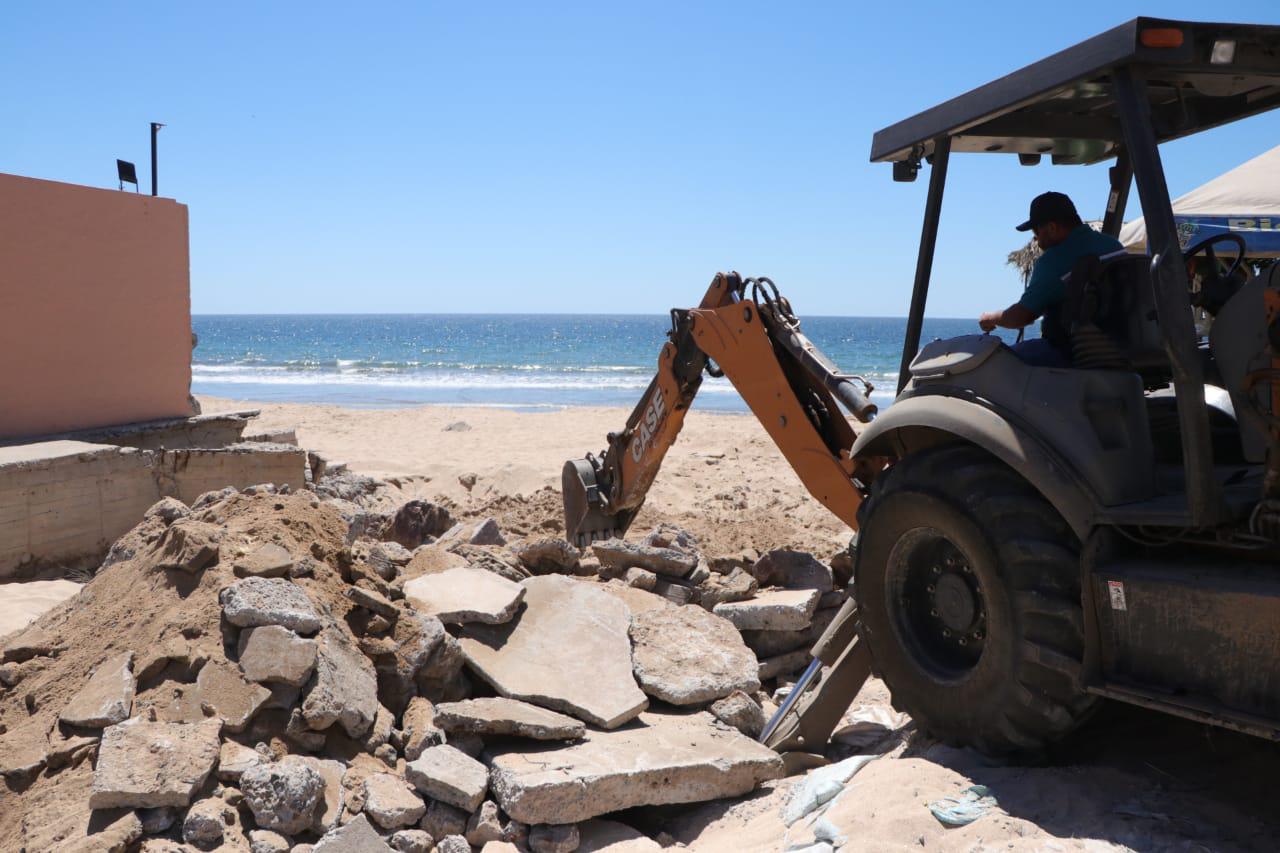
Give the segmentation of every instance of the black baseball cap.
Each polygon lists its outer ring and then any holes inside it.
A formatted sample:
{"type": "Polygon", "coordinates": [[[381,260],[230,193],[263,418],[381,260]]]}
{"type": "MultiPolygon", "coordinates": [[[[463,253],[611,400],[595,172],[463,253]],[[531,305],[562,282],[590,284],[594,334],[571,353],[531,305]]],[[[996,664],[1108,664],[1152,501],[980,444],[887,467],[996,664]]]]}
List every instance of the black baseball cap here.
{"type": "Polygon", "coordinates": [[[1050,191],[1042,194],[1034,198],[1030,204],[1029,219],[1016,227],[1016,231],[1025,232],[1051,222],[1071,223],[1081,220],[1073,203],[1068,196],[1062,193],[1050,191]]]}

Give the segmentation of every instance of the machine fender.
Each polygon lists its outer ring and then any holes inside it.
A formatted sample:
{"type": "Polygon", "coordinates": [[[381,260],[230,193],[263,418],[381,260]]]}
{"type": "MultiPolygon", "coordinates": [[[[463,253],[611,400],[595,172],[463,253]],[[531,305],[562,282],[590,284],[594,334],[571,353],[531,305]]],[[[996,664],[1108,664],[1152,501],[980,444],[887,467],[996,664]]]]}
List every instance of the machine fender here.
{"type": "Polygon", "coordinates": [[[1087,534],[1098,503],[1089,485],[1076,470],[1029,431],[1016,425],[1008,418],[986,405],[960,398],[938,394],[920,394],[899,399],[861,432],[852,449],[852,457],[884,456],[898,457],[923,448],[960,439],[982,448],[1007,464],[1021,475],[1055,507],[1082,541],[1087,534]]]}

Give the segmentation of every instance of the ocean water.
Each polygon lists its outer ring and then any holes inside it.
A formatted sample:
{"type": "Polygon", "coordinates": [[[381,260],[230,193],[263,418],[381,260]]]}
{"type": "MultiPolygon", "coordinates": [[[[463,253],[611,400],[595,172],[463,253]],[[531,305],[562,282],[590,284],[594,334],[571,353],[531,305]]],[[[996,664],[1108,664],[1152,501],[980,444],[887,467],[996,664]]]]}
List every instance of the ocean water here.
{"type": "MultiPolygon", "coordinates": [[[[497,406],[530,409],[588,405],[633,405],[652,377],[670,322],[667,316],[552,315],[195,315],[192,320],[199,342],[192,356],[194,393],[256,401],[330,403],[364,407],[390,407],[429,404],[497,406]]],[[[846,372],[864,375],[876,388],[873,398],[883,406],[893,397],[905,324],[903,318],[802,317],[802,330],[846,372]]],[[[743,411],[746,407],[726,379],[706,378],[693,407],[706,410],[743,411]]],[[[975,320],[926,320],[923,340],[977,332],[975,320]]]]}

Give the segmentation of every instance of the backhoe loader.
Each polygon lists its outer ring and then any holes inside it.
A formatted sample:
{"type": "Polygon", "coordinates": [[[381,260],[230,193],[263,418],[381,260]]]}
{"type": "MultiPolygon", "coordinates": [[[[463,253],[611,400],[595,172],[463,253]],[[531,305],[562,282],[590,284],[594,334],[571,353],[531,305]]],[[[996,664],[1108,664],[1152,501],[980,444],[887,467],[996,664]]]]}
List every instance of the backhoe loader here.
{"type": "Polygon", "coordinates": [[[676,310],[655,378],[620,432],[610,434],[603,454],[565,463],[563,478],[567,538],[580,545],[626,533],[706,374],[728,377],[813,497],[857,532],[850,600],[813,649],[813,661],[761,737],[780,751],[820,753],[836,723],[872,670],[885,680],[896,706],[943,740],[996,754],[1037,751],[1072,732],[1105,697],[1280,740],[1280,271],[1246,264],[1247,232],[1225,231],[1196,240],[1174,219],[1158,145],[1280,106],[1280,27],[1136,19],[875,133],[871,161],[891,163],[895,181],[912,181],[927,163],[930,177],[896,399],[878,415],[867,382],[842,373],[806,338],[792,308],[769,279],[717,274],[697,309],[676,310]],[[1032,367],[990,334],[920,342],[950,154],[956,152],[1016,155],[1021,166],[1111,163],[1102,231],[1118,235],[1134,182],[1145,219],[1148,253],[1083,259],[1068,276],[1059,332],[1070,348],[1070,367],[1032,367]],[[1192,321],[1195,309],[1212,321],[1207,335],[1192,321]],[[1193,285],[1187,271],[1208,269],[1193,285]]]}

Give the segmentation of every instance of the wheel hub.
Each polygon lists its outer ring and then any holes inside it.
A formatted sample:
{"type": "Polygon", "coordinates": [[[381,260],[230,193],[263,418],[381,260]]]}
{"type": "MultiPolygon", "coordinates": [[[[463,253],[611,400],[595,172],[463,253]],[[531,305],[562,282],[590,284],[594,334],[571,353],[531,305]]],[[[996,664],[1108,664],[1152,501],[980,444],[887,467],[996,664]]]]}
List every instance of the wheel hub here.
{"type": "Polygon", "coordinates": [[[977,612],[977,603],[969,586],[956,574],[949,573],[940,576],[935,586],[933,595],[935,607],[944,626],[954,633],[964,633],[968,631],[977,612]]]}
{"type": "Polygon", "coordinates": [[[966,555],[939,529],[921,527],[904,533],[892,549],[886,566],[887,590],[892,598],[891,611],[903,641],[921,664],[943,679],[960,678],[977,665],[985,645],[986,614],[982,587],[966,555]]]}

